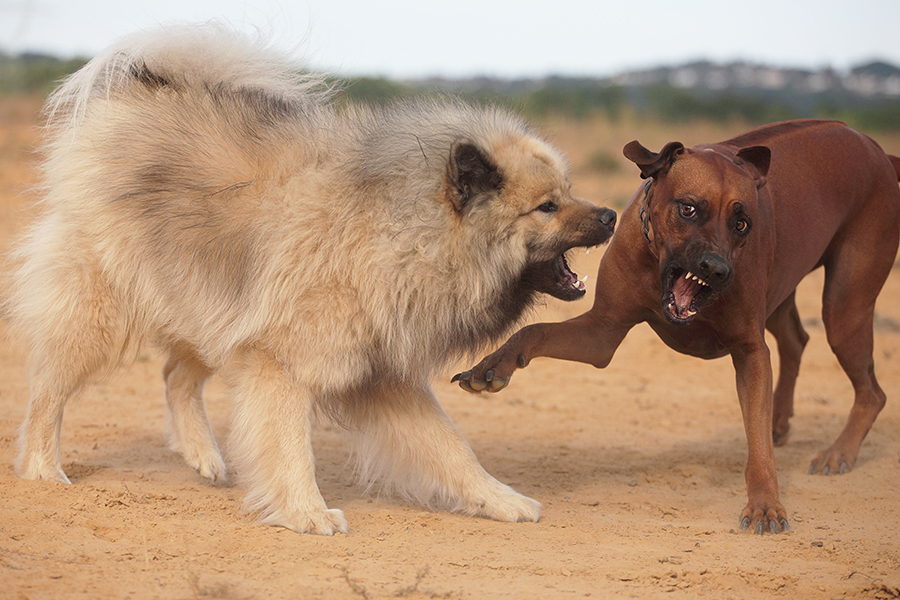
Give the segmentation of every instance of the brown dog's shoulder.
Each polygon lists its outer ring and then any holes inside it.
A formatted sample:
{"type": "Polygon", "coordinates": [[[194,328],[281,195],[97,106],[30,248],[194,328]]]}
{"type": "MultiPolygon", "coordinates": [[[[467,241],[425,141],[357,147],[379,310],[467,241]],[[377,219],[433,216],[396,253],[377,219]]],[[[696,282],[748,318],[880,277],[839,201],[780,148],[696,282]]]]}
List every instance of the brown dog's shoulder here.
{"type": "Polygon", "coordinates": [[[900,157],[895,156],[891,155],[886,155],[894,168],[896,173],[897,173],[898,181],[900,181],[900,157]]]}

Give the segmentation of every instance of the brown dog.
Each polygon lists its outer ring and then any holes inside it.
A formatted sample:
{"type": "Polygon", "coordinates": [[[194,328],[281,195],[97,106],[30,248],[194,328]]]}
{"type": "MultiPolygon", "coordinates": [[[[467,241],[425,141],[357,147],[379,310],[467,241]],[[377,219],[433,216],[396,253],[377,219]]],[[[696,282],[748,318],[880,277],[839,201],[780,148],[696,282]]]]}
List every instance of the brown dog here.
{"type": "Polygon", "coordinates": [[[796,286],[807,273],[823,265],[825,269],[823,318],[829,343],[857,393],[847,425],[836,441],[813,460],[809,472],[842,473],[854,466],[862,442],[887,399],[873,375],[873,317],[875,301],[896,256],[900,234],[900,158],[886,155],[874,141],[837,122],[797,121],[765,126],[723,143],[687,149],[675,141],[656,154],[632,141],[623,153],[640,167],[645,182],[625,209],[618,231],[600,265],[595,303],[590,311],[567,322],[527,326],[471,371],[458,375],[462,388],[472,391],[503,389],[515,369],[540,356],[577,361],[605,368],[629,329],[645,320],[672,349],[704,359],[731,355],[736,371],[738,392],[749,449],[746,475],[748,502],[741,515],[741,528],[775,532],[788,529],[787,514],[778,497],[773,444],[785,441],[792,413],[793,391],[802,351],[809,337],[801,325],[794,298],[796,286]],[[776,338],[781,366],[773,403],[773,378],[765,328],[776,338]]]}

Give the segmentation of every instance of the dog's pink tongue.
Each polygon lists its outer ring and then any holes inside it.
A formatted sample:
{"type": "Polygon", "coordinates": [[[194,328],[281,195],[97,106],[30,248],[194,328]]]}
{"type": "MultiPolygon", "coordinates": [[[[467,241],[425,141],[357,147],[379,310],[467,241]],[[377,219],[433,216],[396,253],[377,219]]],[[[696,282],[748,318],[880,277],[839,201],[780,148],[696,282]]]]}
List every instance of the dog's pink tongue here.
{"type": "Polygon", "coordinates": [[[696,282],[692,280],[688,280],[683,277],[679,277],[676,282],[673,288],[673,293],[679,316],[684,316],[686,312],[690,309],[692,301],[700,285],[696,282]]]}

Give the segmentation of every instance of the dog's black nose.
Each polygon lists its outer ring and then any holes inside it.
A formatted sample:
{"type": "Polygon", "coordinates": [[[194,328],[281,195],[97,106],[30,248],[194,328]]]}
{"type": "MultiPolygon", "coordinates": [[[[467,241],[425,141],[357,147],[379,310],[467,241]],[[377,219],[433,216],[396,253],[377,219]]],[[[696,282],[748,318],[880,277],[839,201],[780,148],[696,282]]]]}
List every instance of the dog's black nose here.
{"type": "Polygon", "coordinates": [[[599,212],[598,219],[602,224],[612,230],[615,226],[617,218],[616,212],[613,210],[605,207],[601,207],[599,212]]]}
{"type": "Polygon", "coordinates": [[[700,275],[708,281],[719,283],[727,280],[730,274],[730,267],[726,260],[716,254],[706,252],[701,257],[699,264],[701,271],[700,275]]]}

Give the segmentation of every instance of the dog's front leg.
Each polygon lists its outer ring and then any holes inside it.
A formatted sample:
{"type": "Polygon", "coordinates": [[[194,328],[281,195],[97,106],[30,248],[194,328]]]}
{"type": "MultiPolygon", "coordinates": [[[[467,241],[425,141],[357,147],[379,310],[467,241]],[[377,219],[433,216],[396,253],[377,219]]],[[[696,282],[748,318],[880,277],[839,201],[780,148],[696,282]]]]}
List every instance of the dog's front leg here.
{"type": "Polygon", "coordinates": [[[455,375],[451,381],[459,381],[460,387],[471,392],[498,392],[508,385],[513,372],[518,368],[525,368],[535,357],[544,357],[590,364],[598,368],[604,368],[609,364],[616,350],[633,324],[627,319],[618,320],[597,316],[593,310],[567,321],[556,323],[540,323],[527,326],[518,331],[500,348],[485,358],[471,370],[455,375]]]}
{"type": "Polygon", "coordinates": [[[286,368],[267,352],[255,348],[243,349],[228,365],[224,373],[233,398],[233,421],[230,441],[239,479],[247,489],[244,507],[258,514],[262,522],[291,529],[298,532],[331,535],[337,532],[347,533],[347,523],[341,510],[328,509],[319,491],[315,478],[315,465],[311,442],[311,421],[313,402],[310,392],[301,386],[286,368]]]}
{"type": "Polygon", "coordinates": [[[772,533],[788,529],[786,512],[779,498],[774,456],[774,446],[771,430],[773,411],[772,373],[769,349],[762,338],[750,343],[741,344],[731,353],[736,372],[737,388],[748,445],[748,460],[745,474],[748,497],[748,502],[741,514],[741,527],[761,534],[767,529],[772,533]]]}
{"type": "Polygon", "coordinates": [[[532,522],[540,519],[540,503],[522,495],[493,477],[481,466],[467,443],[441,407],[425,382],[393,382],[368,391],[366,401],[346,402],[344,408],[349,419],[347,430],[351,438],[361,480],[370,486],[380,484],[424,505],[445,508],[465,514],[482,516],[505,522],[532,522]]]}

